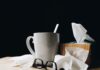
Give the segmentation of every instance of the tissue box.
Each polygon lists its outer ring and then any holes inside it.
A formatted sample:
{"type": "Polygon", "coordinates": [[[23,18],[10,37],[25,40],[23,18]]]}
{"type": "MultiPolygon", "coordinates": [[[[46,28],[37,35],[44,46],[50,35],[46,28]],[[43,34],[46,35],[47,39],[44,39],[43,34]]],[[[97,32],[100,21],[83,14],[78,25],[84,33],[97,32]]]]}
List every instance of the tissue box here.
{"type": "Polygon", "coordinates": [[[79,44],[77,43],[63,43],[65,44],[61,44],[60,47],[60,53],[63,55],[65,55],[65,49],[67,49],[69,47],[78,48],[76,47],[81,48],[85,50],[90,51],[90,45],[92,44],[86,43],[79,44]]]}
{"type": "Polygon", "coordinates": [[[61,44],[60,47],[60,53],[63,55],[65,55],[66,51],[67,51],[73,56],[85,62],[87,62],[87,64],[90,64],[90,58],[88,55],[89,55],[89,53],[91,49],[90,46],[91,48],[91,44],[89,43],[78,43],[80,44],[76,43],[63,43],[65,44],[61,44]],[[89,57],[89,59],[86,58],[88,58],[89,57]],[[88,61],[86,61],[87,59],[88,61]]]}

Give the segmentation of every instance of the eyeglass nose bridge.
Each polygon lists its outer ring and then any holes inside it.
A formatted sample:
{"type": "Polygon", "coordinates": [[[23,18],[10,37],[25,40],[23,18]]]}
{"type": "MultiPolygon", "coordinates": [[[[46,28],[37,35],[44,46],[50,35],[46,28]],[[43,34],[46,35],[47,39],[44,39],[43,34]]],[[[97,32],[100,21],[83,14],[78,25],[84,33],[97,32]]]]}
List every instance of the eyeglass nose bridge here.
{"type": "Polygon", "coordinates": [[[53,63],[55,66],[55,70],[57,70],[57,66],[56,62],[52,61],[47,61],[46,64],[46,70],[47,70],[48,64],[49,63],[53,63]]]}
{"type": "Polygon", "coordinates": [[[34,60],[33,67],[34,67],[39,69],[44,68],[44,64],[42,59],[37,58],[34,60]],[[37,60],[40,60],[41,62],[41,64],[36,64],[37,60]]]}

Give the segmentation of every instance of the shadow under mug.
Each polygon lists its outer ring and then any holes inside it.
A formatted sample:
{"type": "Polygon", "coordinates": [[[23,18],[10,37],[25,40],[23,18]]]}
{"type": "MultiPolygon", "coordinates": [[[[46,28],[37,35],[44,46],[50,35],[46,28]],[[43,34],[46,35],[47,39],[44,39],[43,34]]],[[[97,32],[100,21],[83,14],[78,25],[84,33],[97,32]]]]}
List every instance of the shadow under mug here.
{"type": "Polygon", "coordinates": [[[35,55],[35,58],[38,58],[43,60],[44,64],[48,61],[54,61],[54,58],[57,52],[59,43],[59,33],[45,32],[37,32],[36,34],[35,32],[33,36],[28,36],[26,40],[26,44],[28,49],[33,56],[34,57],[35,55]],[[30,39],[34,40],[33,41],[32,43],[34,43],[34,47],[35,53],[32,49],[30,43],[30,39]]]}

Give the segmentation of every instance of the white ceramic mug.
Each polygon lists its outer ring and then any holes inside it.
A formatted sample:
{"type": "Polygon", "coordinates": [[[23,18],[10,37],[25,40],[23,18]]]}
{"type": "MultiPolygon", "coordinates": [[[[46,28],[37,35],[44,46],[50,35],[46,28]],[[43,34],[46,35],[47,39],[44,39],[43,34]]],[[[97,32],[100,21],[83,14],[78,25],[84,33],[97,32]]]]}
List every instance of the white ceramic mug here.
{"type": "Polygon", "coordinates": [[[55,53],[56,55],[59,43],[59,33],[45,32],[38,32],[33,34],[35,35],[33,36],[29,36],[27,37],[26,42],[27,47],[30,52],[30,53],[34,55],[35,53],[35,58],[39,58],[43,60],[44,64],[45,63],[48,61],[54,61],[55,53]],[[30,45],[30,39],[33,39],[34,47],[35,52],[33,51],[30,45]]]}

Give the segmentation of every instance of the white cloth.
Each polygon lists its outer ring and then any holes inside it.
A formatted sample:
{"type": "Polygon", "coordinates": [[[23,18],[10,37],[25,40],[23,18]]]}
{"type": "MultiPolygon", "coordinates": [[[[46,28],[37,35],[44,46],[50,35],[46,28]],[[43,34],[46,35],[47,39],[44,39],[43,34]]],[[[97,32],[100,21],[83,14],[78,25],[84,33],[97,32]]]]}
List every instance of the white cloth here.
{"type": "MultiPolygon", "coordinates": [[[[31,67],[29,67],[31,66],[27,64],[30,63],[31,62],[26,63],[26,64],[22,64],[17,66],[18,65],[14,66],[10,66],[14,64],[14,63],[11,59],[14,57],[2,57],[4,58],[0,58],[0,70],[46,70],[44,68],[40,69],[35,68],[31,67]]],[[[16,60],[14,59],[15,62],[17,60],[18,62],[17,58],[16,60]]],[[[47,70],[52,70],[50,68],[47,70]]],[[[18,57],[20,57],[19,55],[18,57]]],[[[26,58],[26,57],[25,56],[25,58],[26,58]]],[[[22,59],[22,58],[21,57],[21,59],[22,59]]],[[[33,62],[32,61],[32,63],[33,63],[33,62]]]]}
{"type": "Polygon", "coordinates": [[[26,69],[32,66],[32,65],[34,61],[34,56],[33,56],[30,54],[25,54],[27,55],[18,56],[10,58],[9,60],[13,62],[10,66],[15,66],[13,67],[19,66],[26,69]]]}
{"type": "MultiPolygon", "coordinates": [[[[87,70],[88,65],[83,62],[72,56],[68,53],[64,56],[62,55],[56,55],[54,60],[57,64],[58,70],[61,68],[64,68],[66,70],[87,70]]],[[[31,67],[34,61],[34,56],[30,55],[32,54],[26,54],[28,55],[24,55],[10,58],[9,60],[13,62],[10,66],[19,66],[23,68],[23,70],[27,70],[30,66],[31,67]]],[[[53,66],[53,70],[55,69],[53,66]]]]}

